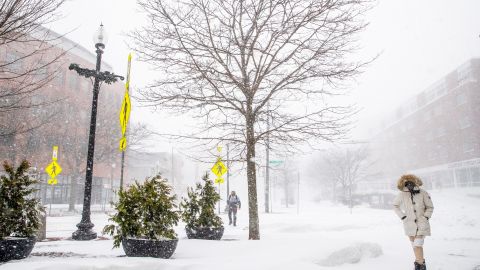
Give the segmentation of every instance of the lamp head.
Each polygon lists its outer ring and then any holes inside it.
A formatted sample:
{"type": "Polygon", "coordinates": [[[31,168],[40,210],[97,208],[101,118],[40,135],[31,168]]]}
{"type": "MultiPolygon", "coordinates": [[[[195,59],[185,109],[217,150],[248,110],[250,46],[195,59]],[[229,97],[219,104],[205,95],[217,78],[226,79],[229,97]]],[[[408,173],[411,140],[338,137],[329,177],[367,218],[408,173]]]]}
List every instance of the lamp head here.
{"type": "Polygon", "coordinates": [[[96,46],[101,46],[103,49],[108,40],[108,38],[103,25],[102,22],[98,29],[95,33],[93,39],[96,46]]]}

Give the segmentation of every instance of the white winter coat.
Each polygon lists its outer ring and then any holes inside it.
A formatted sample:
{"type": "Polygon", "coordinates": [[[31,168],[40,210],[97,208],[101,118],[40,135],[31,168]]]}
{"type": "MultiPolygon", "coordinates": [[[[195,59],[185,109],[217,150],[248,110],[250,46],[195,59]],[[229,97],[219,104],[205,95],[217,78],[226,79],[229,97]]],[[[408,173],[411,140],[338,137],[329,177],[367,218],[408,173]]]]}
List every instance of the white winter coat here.
{"type": "Polygon", "coordinates": [[[405,234],[408,236],[430,236],[431,234],[429,219],[431,218],[434,207],[430,195],[425,191],[417,186],[416,185],[415,190],[419,190],[421,192],[414,194],[413,198],[407,188],[403,186],[403,188],[395,199],[393,204],[395,212],[400,219],[405,217],[402,221],[404,226],[405,234]]]}

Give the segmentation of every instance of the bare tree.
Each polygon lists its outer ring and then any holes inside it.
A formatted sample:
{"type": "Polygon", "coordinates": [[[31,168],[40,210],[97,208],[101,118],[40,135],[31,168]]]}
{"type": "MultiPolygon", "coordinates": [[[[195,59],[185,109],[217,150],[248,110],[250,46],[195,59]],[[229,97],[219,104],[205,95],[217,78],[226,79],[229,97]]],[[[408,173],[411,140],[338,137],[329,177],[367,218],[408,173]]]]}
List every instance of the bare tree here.
{"type": "Polygon", "coordinates": [[[6,115],[37,106],[42,106],[53,102],[39,98],[33,98],[35,94],[45,87],[57,76],[61,58],[66,52],[55,48],[61,37],[41,26],[58,18],[56,12],[65,0],[0,0],[0,53],[2,57],[0,57],[0,121],[2,125],[0,136],[10,136],[14,134],[25,133],[37,127],[42,123],[36,123],[32,125],[18,126],[13,129],[7,129],[2,119],[6,115]]]}
{"type": "Polygon", "coordinates": [[[171,110],[178,113],[192,112],[204,125],[190,137],[214,143],[225,141],[236,147],[240,160],[245,161],[247,169],[249,216],[249,239],[260,239],[257,199],[255,156],[256,144],[263,141],[268,134],[273,143],[294,147],[299,143],[309,142],[313,139],[332,140],[343,134],[352,111],[350,106],[341,106],[327,101],[326,97],[340,93],[338,86],[356,74],[365,63],[352,60],[349,56],[355,49],[357,34],[364,29],[363,15],[370,7],[370,0],[194,0],[180,1],[140,0],[139,3],[149,17],[149,24],[131,34],[140,57],[162,71],[159,79],[143,91],[143,100],[154,106],[171,110]],[[267,114],[272,120],[269,129],[265,125],[267,114]]]}
{"type": "Polygon", "coordinates": [[[152,137],[153,133],[148,127],[145,123],[132,123],[128,130],[127,134],[128,150],[130,151],[139,152],[143,150],[148,147],[147,141],[152,137]]]}
{"type": "Polygon", "coordinates": [[[308,173],[312,180],[313,180],[311,184],[315,186],[321,195],[330,198],[333,202],[337,202],[337,192],[340,181],[341,174],[337,171],[338,167],[331,165],[336,165],[337,159],[330,153],[323,152],[315,156],[308,170],[308,173]]]}
{"type": "Polygon", "coordinates": [[[347,200],[351,210],[353,207],[352,194],[355,190],[357,183],[364,180],[373,175],[370,170],[372,166],[373,162],[369,157],[368,150],[366,147],[357,147],[355,148],[344,148],[332,150],[324,158],[323,178],[325,181],[330,183],[334,194],[336,194],[335,190],[337,185],[342,186],[343,198],[347,200]]]}

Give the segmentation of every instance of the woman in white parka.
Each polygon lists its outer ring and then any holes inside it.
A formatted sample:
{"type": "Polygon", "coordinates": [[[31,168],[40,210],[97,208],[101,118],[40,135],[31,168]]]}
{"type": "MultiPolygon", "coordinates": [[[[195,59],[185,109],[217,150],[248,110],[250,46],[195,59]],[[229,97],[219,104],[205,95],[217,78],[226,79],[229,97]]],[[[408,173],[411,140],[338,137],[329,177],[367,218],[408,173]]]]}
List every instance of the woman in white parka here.
{"type": "Polygon", "coordinates": [[[427,192],[420,188],[422,181],[417,176],[410,174],[401,176],[397,183],[397,186],[400,191],[393,204],[395,212],[403,222],[405,233],[411,241],[415,256],[414,269],[417,270],[426,270],[425,260],[423,254],[423,250],[424,238],[431,235],[429,220],[432,215],[434,207],[430,196],[427,192]]]}

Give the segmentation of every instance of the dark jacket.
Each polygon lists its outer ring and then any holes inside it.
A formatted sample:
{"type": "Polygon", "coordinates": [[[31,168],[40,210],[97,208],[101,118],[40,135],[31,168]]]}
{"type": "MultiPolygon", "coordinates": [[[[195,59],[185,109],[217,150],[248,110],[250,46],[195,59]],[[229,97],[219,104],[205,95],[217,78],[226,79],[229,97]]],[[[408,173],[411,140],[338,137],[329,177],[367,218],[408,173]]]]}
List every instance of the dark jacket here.
{"type": "Polygon", "coordinates": [[[227,202],[229,207],[232,208],[241,208],[241,202],[238,196],[236,195],[229,195],[227,202]]]}

